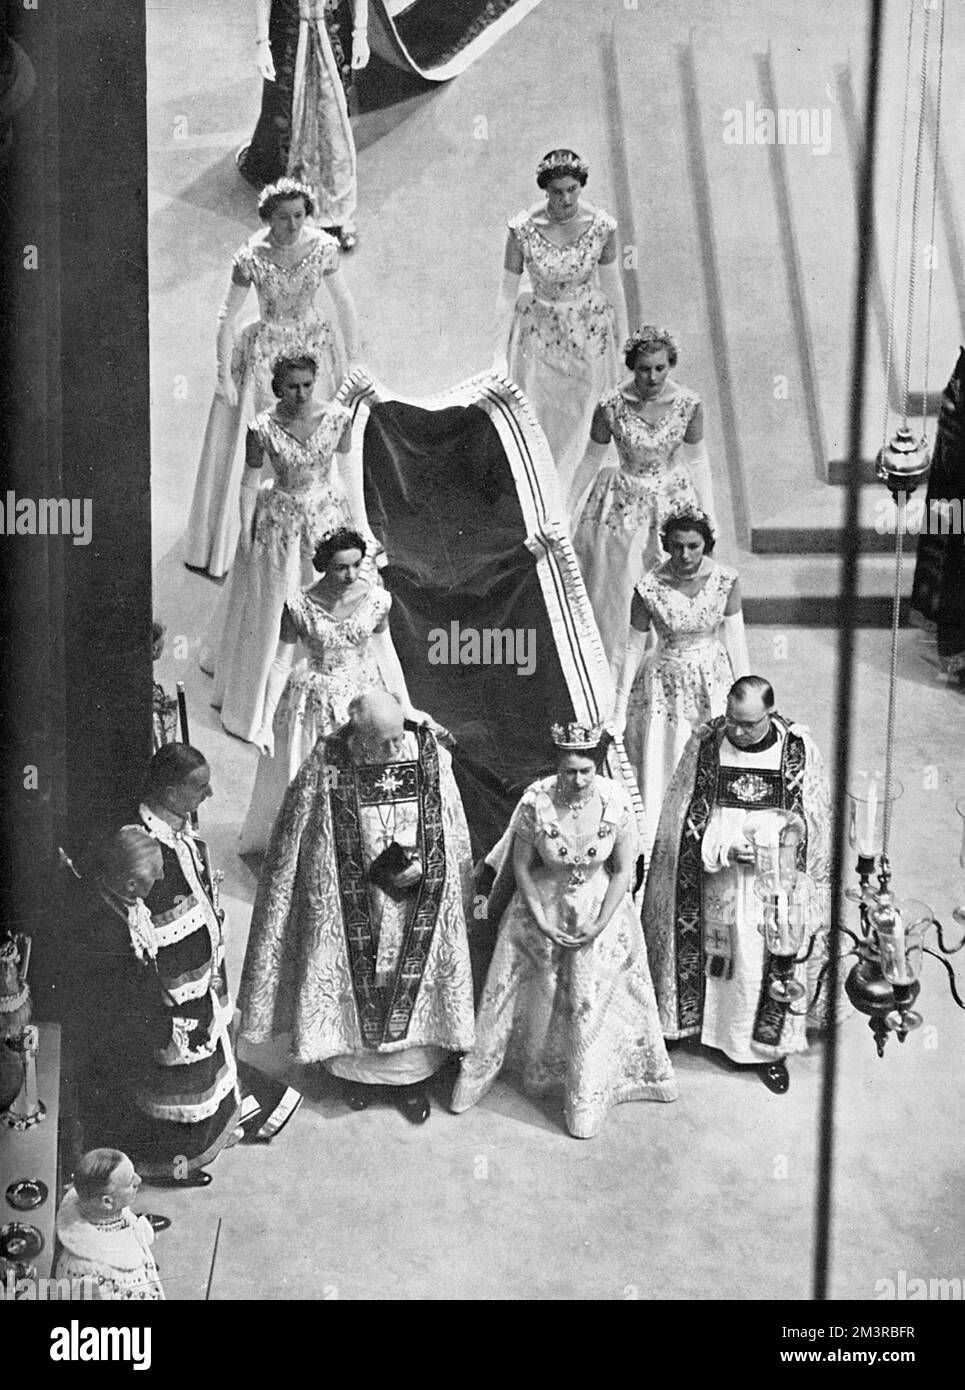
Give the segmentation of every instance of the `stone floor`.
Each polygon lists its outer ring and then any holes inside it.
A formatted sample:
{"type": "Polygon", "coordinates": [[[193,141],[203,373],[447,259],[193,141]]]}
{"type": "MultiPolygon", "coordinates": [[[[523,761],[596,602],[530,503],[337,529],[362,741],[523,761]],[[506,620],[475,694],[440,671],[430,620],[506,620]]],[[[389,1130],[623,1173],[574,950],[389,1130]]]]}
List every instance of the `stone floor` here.
{"type": "MultiPolygon", "coordinates": [[[[682,1099],[673,1106],[623,1105],[589,1144],[568,1138],[554,1104],[536,1105],[501,1082],[476,1110],[455,1118],[439,1103],[426,1127],[413,1129],[392,1108],[349,1114],[320,1077],[293,1075],[307,1091],[301,1112],[270,1147],[233,1149],[219,1158],[209,1190],[150,1196],[150,1206],[174,1216],[158,1250],[170,1297],[204,1298],[216,1238],[212,1298],[469,1299],[794,1298],[808,1296],[821,1051],[794,1060],[791,1092],[782,1099],[695,1047],[674,1052],[682,1099]]],[[[530,168],[546,149],[566,143],[582,151],[593,167],[588,195],[611,207],[604,42],[616,34],[624,92],[633,102],[632,149],[654,153],[680,136],[646,115],[659,100],[635,76],[706,20],[723,64],[761,44],[760,11],[725,0],[652,7],[547,0],[459,81],[359,118],[361,246],[346,266],[362,324],[363,356],[375,374],[399,393],[422,397],[486,367],[505,216],[534,199],[530,168]]],[[[254,776],[255,751],[221,731],[195,660],[217,586],[184,570],[179,549],[214,377],[214,322],[232,252],[256,222],[250,189],[236,175],[232,152],[249,133],[259,102],[249,23],[239,23],[236,0],[212,0],[169,23],[170,6],[148,0],[153,474],[155,610],[169,628],[159,678],[186,681],[194,740],[210,758],[217,797],[203,812],[216,863],[224,867],[233,979],[240,969],[256,876],[233,847],[254,776]]],[[[965,1019],[950,1001],[939,966],[926,961],[923,1029],[879,1059],[860,1018],[844,1025],[839,1079],[833,1289],[835,1297],[872,1298],[879,1279],[962,1276],[963,1224],[959,1192],[965,1019]]],[[[902,892],[926,898],[944,920],[965,891],[954,802],[964,791],[965,703],[937,673],[928,639],[910,630],[900,635],[896,767],[906,789],[895,814],[894,868],[902,892]]],[[[832,630],[754,628],[748,633],[752,664],[774,680],[781,709],[806,722],[830,755],[836,635],[832,630]]],[[[857,641],[855,766],[878,765],[882,757],[889,657],[887,632],[866,630],[857,641]]],[[[678,253],[667,243],[659,309],[696,340],[701,311],[678,253]]],[[[839,38],[843,17],[829,0],[799,12],[791,0],[769,0],[767,12],[786,45],[823,24],[839,38]]],[[[684,173],[661,166],[640,197],[649,202],[659,181],[662,236],[689,215],[684,173]]],[[[701,389],[712,374],[706,346],[690,354],[684,379],[701,389]]],[[[259,1054],[266,1066],[286,1070],[284,1045],[259,1054]]]]}

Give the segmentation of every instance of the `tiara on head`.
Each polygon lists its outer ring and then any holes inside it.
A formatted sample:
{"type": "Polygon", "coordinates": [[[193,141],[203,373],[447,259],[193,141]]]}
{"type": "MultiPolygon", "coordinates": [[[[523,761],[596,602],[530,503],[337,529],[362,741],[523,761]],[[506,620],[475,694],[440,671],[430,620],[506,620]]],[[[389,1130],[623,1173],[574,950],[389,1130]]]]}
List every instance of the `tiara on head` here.
{"type": "Polygon", "coordinates": [[[565,725],[556,723],[551,726],[551,736],[553,744],[562,751],[588,751],[595,750],[599,744],[605,731],[605,726],[602,722],[586,726],[578,721],[572,721],[565,725]]]}
{"type": "Polygon", "coordinates": [[[655,344],[671,347],[674,351],[678,351],[676,340],[670,330],[664,327],[651,324],[647,324],[633,332],[624,343],[623,352],[625,357],[644,343],[655,344]]]}
{"type": "Polygon", "coordinates": [[[588,165],[572,151],[565,149],[558,149],[551,152],[541,160],[537,166],[536,173],[537,179],[552,170],[564,168],[584,177],[588,176],[589,170],[588,165]]]}
{"type": "Polygon", "coordinates": [[[717,529],[711,516],[695,505],[688,505],[684,504],[667,514],[661,528],[661,535],[667,535],[681,523],[692,521],[701,522],[705,524],[713,537],[717,539],[717,529]]]}

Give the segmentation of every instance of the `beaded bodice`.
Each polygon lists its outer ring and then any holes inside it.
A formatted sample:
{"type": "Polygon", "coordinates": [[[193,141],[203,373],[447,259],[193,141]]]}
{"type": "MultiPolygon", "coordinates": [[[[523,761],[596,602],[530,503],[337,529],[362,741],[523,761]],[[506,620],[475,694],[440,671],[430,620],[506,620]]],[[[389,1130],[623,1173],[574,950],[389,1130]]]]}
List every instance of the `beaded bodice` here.
{"type": "Polygon", "coordinates": [[[529,212],[520,213],[509,221],[509,226],[521,246],[525,265],[531,280],[534,294],[537,298],[553,302],[579,298],[590,283],[609,235],[616,227],[616,221],[604,211],[597,209],[589,226],[571,245],[564,247],[555,244],[538,228],[529,212]]]}
{"type": "Polygon", "coordinates": [[[346,425],[350,419],[350,413],[340,404],[332,402],[327,405],[320,421],[307,441],[302,443],[277,422],[271,411],[265,411],[255,417],[249,428],[256,433],[275,473],[277,489],[296,496],[320,487],[330,485],[332,457],[346,425]]]}
{"type": "Polygon", "coordinates": [[[624,472],[642,479],[653,478],[671,466],[674,454],[683,440],[699,401],[698,396],[687,387],[677,386],[673,403],[657,424],[650,424],[632,408],[620,388],[606,394],[600,401],[600,408],[610,427],[624,472]]]}
{"type": "Polygon", "coordinates": [[[660,640],[662,653],[666,655],[691,653],[714,639],[722,620],[730,593],[737,576],[733,569],[716,562],[701,589],[691,597],[661,579],[655,571],[650,571],[637,586],[637,590],[647,609],[660,640]]]}
{"type": "Polygon", "coordinates": [[[338,268],[337,242],[325,232],[320,232],[311,247],[295,265],[287,269],[277,264],[259,247],[249,242],[236,253],[233,266],[243,279],[255,286],[262,321],[278,322],[304,319],[313,311],[317,292],[324,276],[338,268]]]}
{"type": "Polygon", "coordinates": [[[305,643],[309,650],[308,669],[320,675],[348,674],[360,669],[367,662],[369,638],[391,607],[391,595],[382,587],[373,585],[352,613],[347,618],[337,619],[304,590],[288,599],[287,607],[299,636],[305,643]]]}

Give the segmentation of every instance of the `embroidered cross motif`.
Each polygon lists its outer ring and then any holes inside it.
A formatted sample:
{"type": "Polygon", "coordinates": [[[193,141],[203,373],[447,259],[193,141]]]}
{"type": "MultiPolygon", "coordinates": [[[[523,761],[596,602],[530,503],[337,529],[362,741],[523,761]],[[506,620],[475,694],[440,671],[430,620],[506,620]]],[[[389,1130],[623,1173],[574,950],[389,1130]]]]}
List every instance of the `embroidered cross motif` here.
{"type": "Polygon", "coordinates": [[[395,773],[388,767],[380,778],[374,783],[375,787],[382,791],[387,798],[393,797],[403,784],[402,780],[396,777],[395,773]]]}
{"type": "Polygon", "coordinates": [[[733,791],[740,799],[750,802],[760,802],[767,796],[768,788],[765,780],[751,774],[745,774],[734,779],[731,785],[733,791]]]}

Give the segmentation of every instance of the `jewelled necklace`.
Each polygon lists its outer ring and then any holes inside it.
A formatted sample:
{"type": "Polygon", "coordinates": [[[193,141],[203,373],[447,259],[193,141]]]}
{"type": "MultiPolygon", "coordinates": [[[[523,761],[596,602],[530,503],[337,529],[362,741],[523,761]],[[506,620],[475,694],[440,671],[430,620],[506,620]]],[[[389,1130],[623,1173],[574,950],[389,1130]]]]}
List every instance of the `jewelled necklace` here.
{"type": "MultiPolygon", "coordinates": [[[[598,859],[599,847],[596,841],[605,840],[609,834],[608,828],[603,824],[601,807],[601,822],[595,834],[576,832],[576,845],[572,848],[564,842],[562,834],[558,826],[550,826],[548,833],[550,838],[558,841],[558,856],[569,868],[567,887],[572,888],[585,884],[587,875],[584,867],[598,859]],[[587,840],[591,840],[589,845],[584,849],[587,840]]],[[[564,801],[564,805],[576,815],[587,807],[595,797],[596,788],[592,785],[589,795],[577,803],[564,801]]]]}

